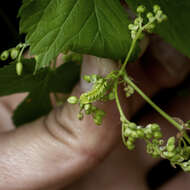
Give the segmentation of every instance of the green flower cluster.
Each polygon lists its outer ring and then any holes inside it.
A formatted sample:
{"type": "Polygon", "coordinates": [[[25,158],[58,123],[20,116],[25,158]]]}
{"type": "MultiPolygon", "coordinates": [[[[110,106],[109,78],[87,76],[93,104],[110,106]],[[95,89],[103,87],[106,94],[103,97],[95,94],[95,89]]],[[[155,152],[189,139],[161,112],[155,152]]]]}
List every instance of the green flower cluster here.
{"type": "Polygon", "coordinates": [[[155,24],[156,20],[159,24],[160,23],[167,19],[167,17],[163,12],[160,7],[161,6],[155,5],[154,4],[153,11],[154,12],[148,12],[146,15],[147,20],[148,18],[148,22],[145,23],[146,20],[143,18],[142,14],[145,13],[146,9],[144,6],[140,5],[141,6],[137,7],[137,11],[138,15],[136,19],[135,19],[133,24],[129,24],[129,26],[128,27],[131,32],[131,38],[133,39],[137,38],[139,39],[143,37],[143,35],[142,31],[144,31],[144,30],[150,33],[152,32],[156,25],[155,24]]]}
{"type": "Polygon", "coordinates": [[[168,139],[166,143],[165,142],[162,138],[163,134],[162,136],[161,130],[159,125],[155,123],[153,124],[149,124],[145,127],[137,125],[134,123],[129,121],[124,118],[121,118],[122,124],[122,133],[123,141],[126,146],[129,150],[133,150],[135,147],[135,141],[138,139],[144,139],[146,143],[146,145],[147,153],[151,155],[151,156],[155,158],[160,157],[169,160],[172,166],[180,165],[179,166],[185,171],[190,171],[190,160],[189,162],[190,154],[190,146],[187,145],[185,141],[182,136],[177,142],[176,137],[173,136],[168,139]]]}

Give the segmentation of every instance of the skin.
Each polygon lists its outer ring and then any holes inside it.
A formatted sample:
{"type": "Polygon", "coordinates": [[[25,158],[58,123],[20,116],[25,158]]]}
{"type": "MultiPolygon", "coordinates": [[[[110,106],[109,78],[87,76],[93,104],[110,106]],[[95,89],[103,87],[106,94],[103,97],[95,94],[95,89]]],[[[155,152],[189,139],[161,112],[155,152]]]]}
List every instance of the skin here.
{"type": "MultiPolygon", "coordinates": [[[[97,107],[104,109],[107,114],[101,127],[97,127],[93,122],[91,117],[87,117],[82,121],[78,121],[76,115],[79,109],[78,106],[73,106],[66,103],[63,107],[55,108],[50,114],[23,126],[15,130],[11,120],[11,115],[13,110],[24,97],[24,93],[7,97],[0,98],[0,186],[0,190],[62,190],[93,190],[97,189],[122,190],[144,190],[148,189],[146,185],[145,178],[146,173],[159,159],[153,159],[145,153],[145,147],[142,142],[138,142],[135,151],[130,152],[124,146],[121,141],[119,116],[114,102],[102,104],[97,102],[97,107]]],[[[129,73],[143,91],[151,97],[164,88],[170,88],[180,84],[188,74],[190,70],[190,61],[168,45],[153,35],[150,40],[150,44],[143,57],[135,63],[129,64],[128,69],[129,73]],[[160,51],[155,51],[157,47],[160,51]]],[[[82,74],[98,73],[104,75],[117,67],[113,61],[105,59],[101,59],[91,56],[85,56],[82,68],[82,74]]],[[[178,116],[184,120],[188,120],[189,116],[188,104],[190,104],[190,96],[182,97],[177,96],[171,99],[164,108],[171,115],[178,116]]],[[[120,98],[127,117],[130,119],[146,103],[136,94],[126,100],[120,89],[120,98]]],[[[137,123],[146,124],[150,122],[156,122],[160,124],[166,136],[170,135],[176,132],[161,116],[152,111],[142,115],[137,123]]],[[[159,189],[161,190],[180,189],[188,189],[189,183],[189,174],[183,173],[176,178],[170,181],[159,189]]],[[[82,81],[73,90],[72,95],[78,96],[91,87],[82,81]]]]}

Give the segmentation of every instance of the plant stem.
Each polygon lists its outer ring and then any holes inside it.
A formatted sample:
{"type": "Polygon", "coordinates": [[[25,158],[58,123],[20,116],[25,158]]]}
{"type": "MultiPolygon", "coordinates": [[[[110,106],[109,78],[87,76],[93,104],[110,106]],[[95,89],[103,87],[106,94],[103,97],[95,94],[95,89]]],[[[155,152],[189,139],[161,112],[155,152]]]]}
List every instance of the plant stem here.
{"type": "Polygon", "coordinates": [[[121,117],[122,117],[128,122],[129,122],[127,118],[126,118],[124,113],[121,107],[120,100],[119,102],[118,89],[118,79],[117,79],[114,84],[114,89],[116,104],[118,109],[121,117]]]}
{"type": "Polygon", "coordinates": [[[136,36],[133,40],[128,53],[126,58],[120,70],[119,75],[123,75],[121,74],[123,73],[130,58],[135,47],[135,45],[140,36],[142,32],[142,29],[139,29],[136,35],[136,36]]]}
{"type": "Polygon", "coordinates": [[[125,81],[134,88],[143,99],[148,103],[162,116],[174,126],[180,131],[184,130],[183,129],[183,126],[181,125],[177,122],[170,116],[159,107],[144,93],[133,83],[127,75],[125,72],[124,79],[125,81]]]}

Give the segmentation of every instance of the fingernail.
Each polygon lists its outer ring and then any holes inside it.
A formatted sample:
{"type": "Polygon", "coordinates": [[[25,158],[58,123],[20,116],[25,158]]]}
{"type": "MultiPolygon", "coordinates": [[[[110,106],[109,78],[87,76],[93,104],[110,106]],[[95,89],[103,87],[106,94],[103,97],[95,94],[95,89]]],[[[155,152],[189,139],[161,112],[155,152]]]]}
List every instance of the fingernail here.
{"type": "Polygon", "coordinates": [[[91,83],[87,83],[87,82],[83,80],[83,76],[86,75],[88,75],[97,74],[101,76],[105,76],[109,73],[117,68],[116,62],[113,61],[113,60],[102,58],[97,57],[88,55],[85,55],[83,59],[82,70],[81,75],[81,79],[80,83],[81,89],[82,91],[86,91],[90,89],[91,89],[92,85],[91,83]]]}

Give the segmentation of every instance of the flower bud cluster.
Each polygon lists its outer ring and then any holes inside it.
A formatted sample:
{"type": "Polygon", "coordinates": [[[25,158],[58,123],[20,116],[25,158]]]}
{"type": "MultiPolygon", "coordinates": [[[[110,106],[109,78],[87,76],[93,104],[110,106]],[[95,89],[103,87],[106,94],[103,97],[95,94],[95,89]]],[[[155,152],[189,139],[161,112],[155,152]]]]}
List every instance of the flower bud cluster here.
{"type": "Polygon", "coordinates": [[[139,7],[138,5],[136,12],[137,10],[138,15],[136,19],[134,20],[133,24],[129,24],[129,26],[128,27],[131,32],[131,38],[133,39],[137,38],[141,38],[142,35],[143,37],[143,33],[141,33],[145,30],[150,33],[152,32],[156,25],[155,24],[156,20],[159,24],[160,23],[167,19],[167,17],[163,12],[160,7],[161,6],[155,5],[153,7],[153,14],[152,12],[148,12],[146,15],[148,22],[146,23],[144,23],[144,19],[143,19],[142,15],[146,10],[146,8],[144,6],[140,5],[139,7]],[[136,35],[140,32],[139,36],[136,35]]]}
{"type": "Polygon", "coordinates": [[[136,140],[140,138],[147,139],[153,139],[157,140],[162,138],[162,134],[160,128],[161,127],[157,124],[149,124],[145,127],[143,127],[132,122],[123,121],[122,123],[123,133],[123,137],[127,138],[126,145],[129,150],[131,150],[135,148],[135,144],[134,146],[135,140],[136,140]]]}
{"type": "Polygon", "coordinates": [[[72,96],[67,99],[67,101],[71,104],[78,104],[78,102],[80,106],[80,110],[77,116],[79,120],[82,120],[84,118],[84,114],[88,115],[92,115],[94,122],[97,125],[101,125],[102,123],[103,117],[105,116],[105,112],[102,110],[96,107],[90,103],[84,104],[80,103],[80,99],[75,96],[72,96]]]}
{"type": "Polygon", "coordinates": [[[127,85],[124,89],[126,97],[128,98],[132,95],[133,95],[135,91],[133,87],[129,85],[127,85]]]}

